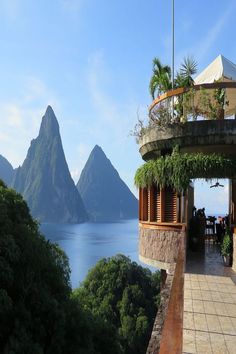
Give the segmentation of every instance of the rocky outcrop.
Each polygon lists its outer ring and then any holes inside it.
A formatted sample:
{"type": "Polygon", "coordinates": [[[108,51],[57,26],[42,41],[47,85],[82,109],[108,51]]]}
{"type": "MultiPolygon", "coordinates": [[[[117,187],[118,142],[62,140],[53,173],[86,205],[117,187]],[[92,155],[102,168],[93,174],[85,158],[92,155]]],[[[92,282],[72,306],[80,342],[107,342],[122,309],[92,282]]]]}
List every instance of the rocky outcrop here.
{"type": "Polygon", "coordinates": [[[80,195],[71,177],[65,157],[62,145],[59,129],[59,125],[52,109],[49,105],[42,120],[38,137],[32,141],[25,160],[22,166],[17,169],[15,175],[13,183],[14,188],[23,195],[29,206],[33,216],[43,222],[57,222],[72,223],[83,222],[88,218],[80,195]]]}
{"type": "Polygon", "coordinates": [[[8,161],[8,160],[1,155],[0,156],[0,179],[2,179],[4,183],[10,186],[12,182],[14,173],[14,170],[12,166],[8,161]]]}
{"type": "Polygon", "coordinates": [[[118,173],[100,147],[96,145],[92,151],[79,179],[77,186],[89,215],[91,221],[110,221],[124,219],[138,218],[138,201],[120,177],[118,173]]]}

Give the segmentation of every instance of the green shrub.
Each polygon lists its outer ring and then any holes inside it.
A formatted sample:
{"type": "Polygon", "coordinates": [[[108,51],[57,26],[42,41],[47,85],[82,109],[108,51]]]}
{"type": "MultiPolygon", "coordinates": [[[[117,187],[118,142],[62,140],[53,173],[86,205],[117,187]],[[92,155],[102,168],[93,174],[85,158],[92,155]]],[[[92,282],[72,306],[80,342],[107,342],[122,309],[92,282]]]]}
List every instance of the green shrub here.
{"type": "Polygon", "coordinates": [[[233,250],[232,237],[229,231],[226,231],[226,233],[223,239],[223,241],[221,247],[221,254],[224,256],[231,255],[233,250]]]}

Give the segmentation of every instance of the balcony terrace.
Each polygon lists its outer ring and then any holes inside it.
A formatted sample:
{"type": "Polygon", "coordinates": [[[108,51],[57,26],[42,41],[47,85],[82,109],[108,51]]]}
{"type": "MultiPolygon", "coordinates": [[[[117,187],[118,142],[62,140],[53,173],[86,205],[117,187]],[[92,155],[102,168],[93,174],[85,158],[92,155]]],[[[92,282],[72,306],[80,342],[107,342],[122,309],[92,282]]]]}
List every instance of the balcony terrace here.
{"type": "Polygon", "coordinates": [[[172,151],[177,144],[182,152],[194,152],[215,153],[219,152],[228,155],[232,155],[236,153],[236,122],[235,118],[236,110],[236,82],[215,82],[217,83],[196,85],[190,88],[180,88],[169,91],[155,99],[150,107],[149,114],[149,126],[143,129],[139,137],[140,154],[144,160],[154,159],[172,151]],[[224,92],[222,102],[216,96],[224,92]],[[171,110],[174,105],[174,111],[171,110]]]}
{"type": "Polygon", "coordinates": [[[155,99],[149,108],[149,122],[147,128],[141,125],[138,137],[140,155],[147,162],[137,171],[135,179],[137,185],[140,189],[139,200],[139,258],[145,263],[155,265],[162,270],[163,285],[160,305],[147,351],[147,354],[181,353],[235,353],[236,343],[236,220],[236,77],[236,65],[220,55],[197,77],[192,85],[167,91],[155,99]],[[229,207],[229,225],[233,233],[232,240],[234,245],[232,269],[224,267],[218,246],[201,238],[201,249],[194,253],[189,251],[190,237],[190,221],[193,216],[194,194],[191,182],[196,178],[230,178],[229,207]]]}

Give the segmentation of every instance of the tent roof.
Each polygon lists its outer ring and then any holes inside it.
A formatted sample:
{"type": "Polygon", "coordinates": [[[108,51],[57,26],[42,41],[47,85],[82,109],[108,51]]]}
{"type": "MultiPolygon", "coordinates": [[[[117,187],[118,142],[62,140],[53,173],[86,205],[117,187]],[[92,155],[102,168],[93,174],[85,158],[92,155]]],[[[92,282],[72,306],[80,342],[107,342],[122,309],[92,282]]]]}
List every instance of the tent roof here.
{"type": "Polygon", "coordinates": [[[229,81],[236,81],[236,65],[222,55],[219,55],[216,59],[203,70],[194,80],[195,84],[213,83],[216,81],[222,81],[220,82],[229,81]]]}

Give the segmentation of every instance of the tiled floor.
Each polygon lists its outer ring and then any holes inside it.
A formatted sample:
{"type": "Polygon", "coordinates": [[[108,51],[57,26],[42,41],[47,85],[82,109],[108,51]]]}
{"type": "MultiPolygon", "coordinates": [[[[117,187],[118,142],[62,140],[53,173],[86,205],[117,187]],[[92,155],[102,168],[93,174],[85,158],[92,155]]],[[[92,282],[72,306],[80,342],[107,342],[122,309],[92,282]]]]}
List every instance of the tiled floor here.
{"type": "Polygon", "coordinates": [[[184,328],[183,353],[225,354],[224,353],[236,354],[236,295],[235,274],[231,269],[223,267],[222,261],[216,246],[211,244],[206,244],[205,256],[198,253],[190,255],[186,266],[184,300],[184,328]]]}

